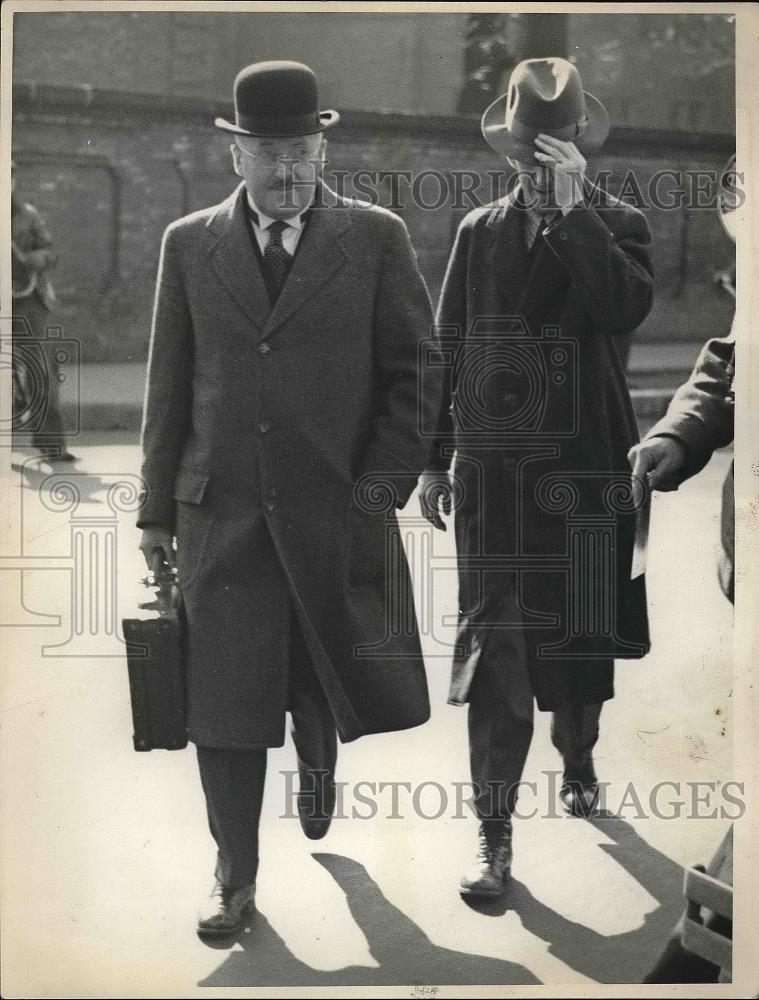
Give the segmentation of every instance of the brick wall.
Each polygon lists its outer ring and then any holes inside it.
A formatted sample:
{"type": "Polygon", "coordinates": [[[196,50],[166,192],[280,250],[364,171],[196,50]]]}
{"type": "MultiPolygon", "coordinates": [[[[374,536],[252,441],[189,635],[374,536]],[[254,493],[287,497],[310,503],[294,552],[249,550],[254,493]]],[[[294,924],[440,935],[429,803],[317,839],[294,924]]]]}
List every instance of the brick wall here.
{"type": "MultiPolygon", "coordinates": [[[[75,86],[80,85],[173,97],[226,98],[238,68],[257,59],[296,58],[312,65],[319,78],[323,102],[339,109],[454,114],[464,83],[465,45],[471,16],[466,13],[334,11],[306,12],[252,11],[241,8],[237,12],[119,11],[16,12],[14,16],[13,81],[75,86]]],[[[631,8],[623,13],[574,13],[556,16],[566,28],[565,53],[579,68],[586,88],[606,104],[615,123],[634,126],[731,131],[734,119],[734,27],[726,13],[639,13],[631,8]]],[[[506,89],[511,65],[524,56],[526,30],[541,21],[543,31],[552,15],[523,13],[495,15],[501,23],[494,49],[509,52],[501,79],[493,81],[496,92],[506,89]]],[[[474,112],[483,110],[496,94],[483,92],[474,112]]],[[[499,62],[491,46],[488,60],[499,62]]]]}
{"type": "Polygon", "coordinates": [[[257,60],[290,58],[308,63],[318,75],[323,106],[453,114],[463,79],[465,14],[437,13],[399,13],[311,12],[247,11],[242,8],[236,12],[136,11],[19,12],[14,15],[14,82],[39,82],[56,86],[86,84],[95,87],[173,97],[191,94],[204,99],[228,97],[238,68],[257,60]]]}
{"type": "MultiPolygon", "coordinates": [[[[81,338],[84,360],[143,361],[146,355],[152,293],[161,234],[167,224],[182,214],[220,201],[236,184],[229,157],[229,137],[210,126],[214,113],[231,113],[229,106],[178,98],[171,99],[82,88],[51,88],[25,85],[15,87],[13,145],[20,193],[39,207],[53,231],[61,258],[55,277],[60,299],[59,316],[67,335],[81,338]]],[[[328,171],[411,170],[413,177],[435,168],[447,179],[446,203],[431,211],[410,203],[407,186],[401,185],[404,215],[433,296],[437,294],[456,225],[463,212],[452,205],[455,187],[450,171],[468,169],[484,179],[501,168],[472,121],[443,118],[353,113],[329,135],[328,171]]],[[[656,308],[638,334],[660,340],[702,340],[729,325],[730,305],[712,290],[712,272],[731,263],[733,250],[713,209],[664,211],[653,208],[646,211],[654,236],[657,295],[656,308]]],[[[608,189],[614,194],[631,167],[641,191],[658,169],[692,170],[722,167],[731,152],[731,137],[621,129],[612,134],[602,157],[592,164],[593,169],[612,171],[608,189]]],[[[419,189],[426,202],[434,203],[442,191],[432,177],[419,189]]],[[[382,203],[388,204],[391,192],[384,186],[382,203]]]]}

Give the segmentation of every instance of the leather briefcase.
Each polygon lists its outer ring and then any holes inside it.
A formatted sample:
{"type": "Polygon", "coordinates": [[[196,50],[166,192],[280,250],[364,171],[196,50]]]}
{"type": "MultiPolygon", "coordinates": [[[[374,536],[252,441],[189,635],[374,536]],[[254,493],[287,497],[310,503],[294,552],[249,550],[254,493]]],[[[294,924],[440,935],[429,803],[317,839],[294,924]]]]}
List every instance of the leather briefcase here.
{"type": "Polygon", "coordinates": [[[142,613],[139,617],[123,619],[123,634],[127,643],[127,661],[134,732],[133,736],[134,750],[141,751],[159,749],[178,750],[187,746],[187,735],[183,643],[183,610],[180,593],[173,572],[165,566],[143,582],[157,590],[154,601],[138,604],[142,613]]]}

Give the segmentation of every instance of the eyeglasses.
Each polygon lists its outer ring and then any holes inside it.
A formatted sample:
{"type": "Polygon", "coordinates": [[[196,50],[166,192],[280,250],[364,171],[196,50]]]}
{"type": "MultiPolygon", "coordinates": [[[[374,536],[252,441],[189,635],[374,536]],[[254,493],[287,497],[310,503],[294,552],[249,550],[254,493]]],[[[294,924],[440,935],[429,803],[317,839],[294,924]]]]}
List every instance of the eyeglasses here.
{"type": "Polygon", "coordinates": [[[249,159],[266,166],[275,166],[281,162],[285,164],[303,165],[309,163],[321,163],[321,158],[320,152],[302,148],[284,150],[271,147],[264,147],[254,153],[238,146],[241,153],[249,159]]]}

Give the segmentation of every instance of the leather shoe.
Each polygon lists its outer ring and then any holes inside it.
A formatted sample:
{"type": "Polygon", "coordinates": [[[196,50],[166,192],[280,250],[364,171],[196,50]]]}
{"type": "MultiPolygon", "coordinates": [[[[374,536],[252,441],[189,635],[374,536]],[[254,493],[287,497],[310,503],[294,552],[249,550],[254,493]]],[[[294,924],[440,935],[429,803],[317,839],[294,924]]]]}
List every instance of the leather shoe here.
{"type": "Polygon", "coordinates": [[[596,811],[599,793],[599,788],[592,758],[580,763],[565,762],[562,784],[559,792],[559,796],[565,811],[569,815],[581,818],[587,818],[593,815],[596,811]]]}
{"type": "Polygon", "coordinates": [[[302,769],[300,773],[300,790],[297,797],[298,814],[302,830],[308,839],[315,840],[322,839],[329,830],[336,803],[336,790],[334,781],[326,770],[310,770],[302,769]]]}
{"type": "Polygon", "coordinates": [[[502,894],[505,884],[510,877],[512,858],[512,826],[511,819],[499,820],[481,821],[479,825],[479,843],[476,861],[465,873],[461,880],[459,890],[461,895],[477,897],[495,897],[502,894]]]}
{"type": "Polygon", "coordinates": [[[244,926],[246,918],[255,912],[255,884],[234,890],[224,886],[217,880],[209,898],[201,908],[198,917],[197,929],[200,934],[212,936],[226,936],[236,933],[244,926]]]}
{"type": "Polygon", "coordinates": [[[588,818],[596,813],[599,791],[598,782],[586,783],[574,781],[565,781],[560,788],[559,795],[564,809],[567,814],[578,818],[588,818]]]}

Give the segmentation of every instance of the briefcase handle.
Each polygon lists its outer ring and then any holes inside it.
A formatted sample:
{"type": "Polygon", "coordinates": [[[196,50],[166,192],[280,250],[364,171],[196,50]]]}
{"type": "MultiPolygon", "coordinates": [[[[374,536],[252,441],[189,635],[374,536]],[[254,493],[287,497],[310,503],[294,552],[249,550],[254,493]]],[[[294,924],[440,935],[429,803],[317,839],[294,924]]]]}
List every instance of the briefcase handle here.
{"type": "Polygon", "coordinates": [[[139,604],[139,608],[157,610],[159,614],[164,615],[177,611],[181,603],[181,592],[177,583],[176,570],[169,566],[159,549],[154,554],[151,564],[151,573],[141,581],[148,588],[156,588],[154,601],[139,604]]]}

